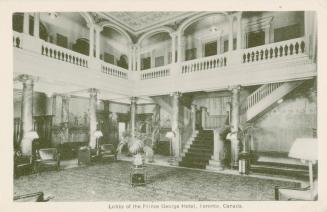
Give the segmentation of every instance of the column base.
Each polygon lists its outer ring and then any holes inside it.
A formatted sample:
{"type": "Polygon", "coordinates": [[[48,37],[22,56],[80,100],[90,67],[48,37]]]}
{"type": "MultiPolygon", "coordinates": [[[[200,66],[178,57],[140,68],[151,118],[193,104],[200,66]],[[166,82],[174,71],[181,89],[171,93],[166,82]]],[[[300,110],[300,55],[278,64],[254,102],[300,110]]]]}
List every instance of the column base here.
{"type": "Polygon", "coordinates": [[[179,166],[180,158],[179,157],[171,156],[170,156],[168,160],[168,163],[173,166],[179,166]]]}
{"type": "Polygon", "coordinates": [[[206,168],[208,170],[216,171],[220,171],[224,170],[224,167],[222,161],[211,160],[210,159],[209,164],[206,168]]]}

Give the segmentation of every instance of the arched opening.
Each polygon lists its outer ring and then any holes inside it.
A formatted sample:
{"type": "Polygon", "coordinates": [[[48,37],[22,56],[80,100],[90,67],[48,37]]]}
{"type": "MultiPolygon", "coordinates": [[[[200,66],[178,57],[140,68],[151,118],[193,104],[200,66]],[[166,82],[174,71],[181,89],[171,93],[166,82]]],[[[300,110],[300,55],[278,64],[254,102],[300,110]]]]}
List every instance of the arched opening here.
{"type": "Polygon", "coordinates": [[[40,13],[40,20],[45,23],[48,29],[48,42],[55,44],[64,48],[70,49],[79,53],[87,55],[89,54],[89,41],[88,43],[90,33],[87,24],[88,24],[84,17],[80,13],[76,12],[70,13],[63,12],[49,13],[43,12],[45,13],[40,13]]]}
{"type": "Polygon", "coordinates": [[[171,37],[168,32],[163,31],[165,32],[158,32],[153,34],[148,37],[144,38],[139,44],[141,52],[140,53],[140,62],[141,62],[140,66],[141,70],[144,70],[152,68],[157,67],[163,66],[171,63],[172,61],[172,48],[171,37]]]}
{"type": "MultiPolygon", "coordinates": [[[[12,24],[13,30],[21,33],[23,32],[24,14],[22,13],[14,13],[12,17],[12,24]]],[[[39,36],[41,40],[47,41],[48,39],[48,32],[46,27],[45,24],[40,21],[39,32],[39,36]]],[[[29,16],[29,34],[33,36],[34,34],[34,17],[30,15],[29,16]]]]}
{"type": "Polygon", "coordinates": [[[230,28],[229,21],[227,16],[223,14],[210,14],[204,17],[200,17],[193,22],[186,26],[184,31],[182,31],[182,45],[185,49],[181,52],[182,60],[189,60],[221,54],[228,51],[228,47],[230,28]]]}
{"type": "Polygon", "coordinates": [[[129,60],[128,61],[130,39],[124,35],[121,31],[114,28],[113,27],[104,25],[102,32],[100,34],[100,59],[101,59],[105,62],[116,65],[125,69],[129,69],[128,68],[130,64],[128,64],[129,60]]]}

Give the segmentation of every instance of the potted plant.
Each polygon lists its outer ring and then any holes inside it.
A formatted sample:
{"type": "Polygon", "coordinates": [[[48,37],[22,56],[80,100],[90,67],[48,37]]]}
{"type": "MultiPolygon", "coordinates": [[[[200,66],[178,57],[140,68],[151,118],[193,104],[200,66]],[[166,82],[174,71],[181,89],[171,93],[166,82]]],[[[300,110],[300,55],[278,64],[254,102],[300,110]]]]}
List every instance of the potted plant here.
{"type": "Polygon", "coordinates": [[[144,159],[143,154],[144,156],[144,153],[148,160],[148,162],[152,162],[153,160],[153,152],[152,147],[148,145],[148,141],[149,139],[147,137],[140,133],[135,132],[135,134],[133,137],[130,133],[126,132],[124,134],[122,139],[118,145],[117,150],[118,153],[121,153],[122,150],[125,145],[127,145],[128,150],[134,157],[133,164],[136,166],[142,166],[144,163],[144,159]]]}

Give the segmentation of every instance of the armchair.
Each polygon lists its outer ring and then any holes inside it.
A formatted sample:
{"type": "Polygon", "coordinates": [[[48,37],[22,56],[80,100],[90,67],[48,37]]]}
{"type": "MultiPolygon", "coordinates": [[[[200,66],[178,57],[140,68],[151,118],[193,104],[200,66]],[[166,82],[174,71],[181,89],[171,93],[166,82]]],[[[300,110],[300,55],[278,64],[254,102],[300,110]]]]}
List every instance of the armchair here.
{"type": "Polygon", "coordinates": [[[39,149],[38,152],[37,158],[35,162],[35,167],[36,171],[38,172],[40,171],[40,167],[48,166],[55,167],[58,171],[60,168],[60,154],[57,150],[56,148],[46,148],[44,149],[39,149]]]}
{"type": "Polygon", "coordinates": [[[30,156],[22,155],[20,151],[16,151],[14,154],[14,177],[18,177],[22,175],[24,175],[31,172],[32,171],[33,163],[32,156],[30,156]]]}
{"type": "Polygon", "coordinates": [[[115,160],[117,160],[117,152],[113,144],[102,144],[100,147],[100,153],[101,159],[112,158],[115,160]]]}
{"type": "Polygon", "coordinates": [[[296,188],[282,187],[276,186],[275,189],[275,200],[280,200],[284,201],[291,200],[300,200],[298,201],[306,200],[310,201],[311,200],[317,200],[318,198],[318,186],[317,181],[318,180],[314,181],[312,189],[310,186],[303,188],[296,188]]]}

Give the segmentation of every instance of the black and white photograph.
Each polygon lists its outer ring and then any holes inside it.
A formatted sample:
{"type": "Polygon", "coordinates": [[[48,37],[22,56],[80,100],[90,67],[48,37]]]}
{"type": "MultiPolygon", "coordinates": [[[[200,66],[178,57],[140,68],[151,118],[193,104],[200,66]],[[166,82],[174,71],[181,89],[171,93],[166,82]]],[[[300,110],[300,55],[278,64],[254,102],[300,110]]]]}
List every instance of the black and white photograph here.
{"type": "MultiPolygon", "coordinates": [[[[153,8],[129,8],[107,9],[108,5],[102,9],[83,8],[79,10],[64,10],[48,7],[44,9],[15,7],[8,18],[10,27],[6,33],[11,40],[11,53],[7,57],[12,60],[11,69],[3,70],[11,76],[8,82],[11,86],[7,97],[11,103],[10,126],[4,150],[12,162],[6,165],[11,189],[5,194],[10,199],[12,207],[25,208],[18,202],[48,202],[41,205],[62,203],[105,202],[105,210],[204,210],[245,209],[245,202],[270,202],[277,205],[303,202],[313,205],[323,202],[321,193],[321,167],[318,146],[324,141],[318,134],[326,129],[318,122],[321,114],[319,108],[322,101],[318,87],[325,83],[325,79],[321,79],[319,61],[327,58],[319,55],[321,44],[318,32],[323,29],[318,10],[303,7],[271,9],[223,9],[218,7],[205,9],[153,8]]],[[[318,207],[312,207],[312,211],[318,211],[318,207]]]]}

